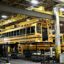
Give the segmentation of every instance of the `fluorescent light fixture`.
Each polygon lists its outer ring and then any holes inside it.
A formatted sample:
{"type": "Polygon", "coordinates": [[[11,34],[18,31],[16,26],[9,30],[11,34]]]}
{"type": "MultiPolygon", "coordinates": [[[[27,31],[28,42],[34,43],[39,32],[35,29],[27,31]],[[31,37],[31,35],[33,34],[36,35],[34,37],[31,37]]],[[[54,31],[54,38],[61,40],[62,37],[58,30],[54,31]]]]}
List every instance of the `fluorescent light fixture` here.
{"type": "Polygon", "coordinates": [[[38,0],[31,0],[31,4],[33,5],[37,5],[39,3],[38,0]]]}
{"type": "Polygon", "coordinates": [[[6,19],[8,17],[5,15],[0,16],[4,19],[6,19]]]}
{"type": "Polygon", "coordinates": [[[64,11],[64,8],[60,8],[60,11],[64,11]]]}
{"type": "Polygon", "coordinates": [[[64,0],[53,0],[56,2],[60,3],[64,3],[64,0]]]}

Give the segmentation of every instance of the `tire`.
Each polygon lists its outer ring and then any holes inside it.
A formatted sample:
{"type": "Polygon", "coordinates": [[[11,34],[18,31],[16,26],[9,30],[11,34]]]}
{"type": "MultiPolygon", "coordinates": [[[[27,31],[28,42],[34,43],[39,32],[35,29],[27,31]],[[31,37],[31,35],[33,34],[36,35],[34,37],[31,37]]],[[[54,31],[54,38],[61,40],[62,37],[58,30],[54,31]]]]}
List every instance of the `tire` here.
{"type": "Polygon", "coordinates": [[[24,54],[25,58],[30,58],[32,54],[30,51],[31,50],[24,50],[24,54]]]}

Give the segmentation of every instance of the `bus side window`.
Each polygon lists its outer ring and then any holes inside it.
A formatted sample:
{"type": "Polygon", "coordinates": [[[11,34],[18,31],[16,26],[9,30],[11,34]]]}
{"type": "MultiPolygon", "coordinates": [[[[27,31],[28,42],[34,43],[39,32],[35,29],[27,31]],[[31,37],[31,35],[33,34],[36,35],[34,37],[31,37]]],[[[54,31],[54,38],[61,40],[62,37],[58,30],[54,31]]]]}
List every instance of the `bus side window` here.
{"type": "Polygon", "coordinates": [[[37,24],[37,33],[41,33],[41,24],[37,24]]]}
{"type": "Polygon", "coordinates": [[[25,35],[25,29],[26,28],[22,29],[22,34],[25,35]]]}
{"type": "Polygon", "coordinates": [[[21,34],[19,32],[21,31],[17,30],[16,33],[17,31],[17,35],[21,34]]]}
{"type": "Polygon", "coordinates": [[[29,26],[26,30],[27,34],[30,34],[30,28],[29,26]]]}
{"type": "Polygon", "coordinates": [[[20,29],[20,35],[22,35],[22,29],[20,29]]]}
{"type": "Polygon", "coordinates": [[[11,33],[11,36],[13,36],[13,30],[11,33]]]}
{"type": "Polygon", "coordinates": [[[7,33],[5,33],[5,37],[7,37],[7,33]]]}
{"type": "Polygon", "coordinates": [[[9,32],[9,36],[12,36],[12,32],[9,32]]]}
{"type": "Polygon", "coordinates": [[[9,33],[7,33],[7,37],[9,37],[9,33]]]}
{"type": "Polygon", "coordinates": [[[13,36],[16,36],[17,34],[16,35],[17,31],[13,31],[13,36]]]}
{"type": "Polygon", "coordinates": [[[47,28],[42,28],[42,31],[43,41],[48,40],[48,33],[47,28]]]}
{"type": "Polygon", "coordinates": [[[31,28],[31,34],[35,33],[35,26],[34,26],[32,27],[31,28]]]}
{"type": "Polygon", "coordinates": [[[53,37],[53,43],[55,43],[55,37],[53,37]]]}

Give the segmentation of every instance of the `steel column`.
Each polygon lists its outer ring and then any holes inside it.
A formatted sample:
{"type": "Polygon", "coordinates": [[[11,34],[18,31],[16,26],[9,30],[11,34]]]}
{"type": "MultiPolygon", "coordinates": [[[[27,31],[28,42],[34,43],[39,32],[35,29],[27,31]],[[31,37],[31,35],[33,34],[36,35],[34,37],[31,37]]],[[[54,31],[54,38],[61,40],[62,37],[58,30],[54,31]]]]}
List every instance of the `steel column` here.
{"type": "Polygon", "coordinates": [[[60,37],[60,24],[58,11],[59,8],[57,7],[54,8],[54,13],[56,17],[55,26],[55,45],[56,49],[55,47],[56,51],[56,57],[59,61],[59,57],[61,52],[61,48],[60,37]]]}

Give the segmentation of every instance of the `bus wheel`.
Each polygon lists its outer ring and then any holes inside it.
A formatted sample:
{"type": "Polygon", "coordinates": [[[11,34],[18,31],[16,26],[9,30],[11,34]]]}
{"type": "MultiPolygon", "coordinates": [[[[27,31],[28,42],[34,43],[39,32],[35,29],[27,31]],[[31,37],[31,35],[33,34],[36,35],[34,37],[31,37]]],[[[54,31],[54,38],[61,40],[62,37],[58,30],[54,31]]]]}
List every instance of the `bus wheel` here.
{"type": "Polygon", "coordinates": [[[25,58],[30,58],[32,54],[30,51],[31,50],[24,50],[24,54],[25,58]]]}

